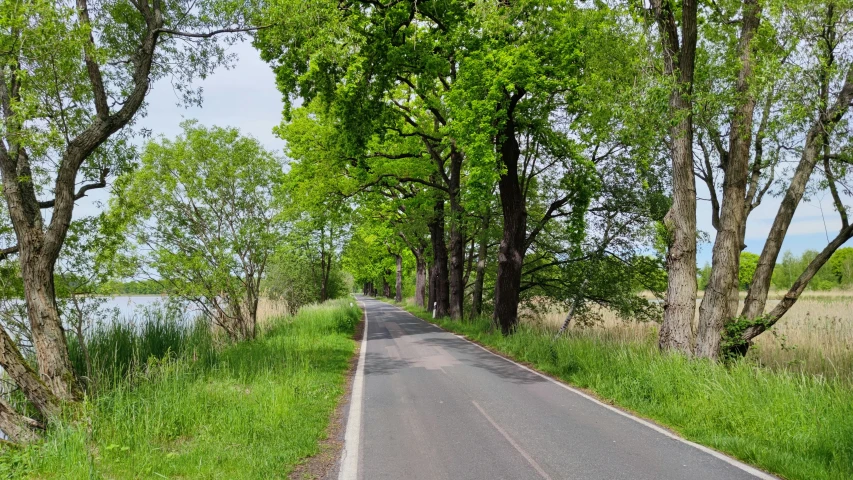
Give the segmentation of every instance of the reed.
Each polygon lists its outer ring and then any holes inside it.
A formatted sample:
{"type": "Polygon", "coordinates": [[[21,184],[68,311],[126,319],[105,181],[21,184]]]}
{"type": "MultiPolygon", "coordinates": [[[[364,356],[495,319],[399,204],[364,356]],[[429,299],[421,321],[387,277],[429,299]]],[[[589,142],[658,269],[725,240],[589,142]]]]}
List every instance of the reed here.
{"type": "Polygon", "coordinates": [[[344,390],[345,375],[356,344],[351,338],[361,312],[346,299],[305,307],[295,316],[271,318],[258,340],[214,345],[211,329],[198,324],[160,321],[159,316],[133,328],[114,324],[93,335],[91,346],[95,355],[127,359],[123,366],[97,373],[113,379],[109,389],[100,389],[98,395],[90,396],[73,418],[52,423],[43,442],[6,451],[0,458],[0,478],[219,478],[236,479],[285,478],[294,465],[317,451],[319,439],[323,437],[331,414],[344,390]],[[197,355],[201,345],[210,345],[214,352],[204,360],[197,355]]]}

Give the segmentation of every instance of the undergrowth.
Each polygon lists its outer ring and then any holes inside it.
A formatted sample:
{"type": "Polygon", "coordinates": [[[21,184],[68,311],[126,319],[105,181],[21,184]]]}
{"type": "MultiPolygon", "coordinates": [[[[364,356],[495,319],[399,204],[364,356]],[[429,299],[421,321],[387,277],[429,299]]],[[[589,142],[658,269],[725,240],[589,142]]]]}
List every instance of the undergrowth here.
{"type": "Polygon", "coordinates": [[[235,479],[284,478],[300,460],[316,452],[319,439],[323,436],[331,414],[343,392],[345,373],[354,350],[352,335],[361,313],[348,301],[341,300],[304,308],[297,316],[277,319],[257,340],[214,349],[210,331],[191,324],[131,329],[117,327],[92,340],[89,347],[93,358],[102,358],[97,395],[89,397],[72,419],[53,423],[43,442],[24,447],[7,449],[0,458],[0,477],[60,479],[107,478],[188,478],[235,479]],[[114,361],[112,365],[107,361],[111,353],[114,361]]]}

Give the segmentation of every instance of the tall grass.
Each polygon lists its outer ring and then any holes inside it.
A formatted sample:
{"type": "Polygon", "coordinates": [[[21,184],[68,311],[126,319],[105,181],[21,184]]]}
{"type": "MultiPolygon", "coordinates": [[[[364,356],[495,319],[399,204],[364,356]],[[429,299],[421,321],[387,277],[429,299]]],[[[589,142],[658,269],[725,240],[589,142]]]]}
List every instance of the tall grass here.
{"type": "Polygon", "coordinates": [[[39,478],[212,478],[232,479],[283,478],[303,457],[315,453],[318,440],[323,436],[329,417],[343,391],[344,374],[354,350],[353,329],[360,316],[358,308],[350,306],[349,301],[339,301],[304,308],[296,317],[280,317],[255,341],[225,346],[203,359],[198,355],[200,347],[212,345],[209,331],[192,324],[177,332],[156,321],[138,330],[115,327],[92,339],[93,352],[105,359],[112,352],[133,352],[129,363],[99,370],[100,378],[133,379],[113,382],[111,388],[86,401],[78,416],[52,425],[44,442],[0,457],[0,471],[12,472],[16,477],[39,478]],[[143,364],[138,361],[151,351],[163,354],[148,356],[143,364]]]}
{"type": "MultiPolygon", "coordinates": [[[[755,340],[755,347],[749,350],[749,358],[759,364],[775,370],[818,375],[831,379],[836,378],[853,384],[853,320],[849,314],[853,309],[853,291],[832,291],[828,292],[806,292],[790,310],[772,329],[755,340]]],[[[618,338],[622,341],[647,341],[656,333],[657,325],[649,323],[626,322],[611,311],[602,308],[597,311],[603,321],[585,330],[587,334],[618,338]]],[[[526,324],[555,331],[563,323],[565,312],[551,311],[523,317],[522,321],[526,324]]],[[[771,310],[784,292],[773,291],[766,309],[771,310]]],[[[698,322],[698,304],[697,300],[697,317],[693,320],[698,322]]]]}
{"type": "Polygon", "coordinates": [[[88,332],[85,342],[91,360],[91,372],[87,367],[84,352],[76,338],[68,339],[69,353],[76,374],[83,380],[89,394],[110,389],[123,383],[131,382],[134,375],[142,371],[152,359],[161,359],[168,356],[177,357],[191,356],[194,361],[211,362],[215,358],[214,340],[209,323],[202,317],[189,318],[183,311],[160,303],[138,311],[136,315],[107,323],[97,324],[88,332]]]}
{"type": "MultiPolygon", "coordinates": [[[[553,331],[523,324],[514,335],[506,337],[494,330],[489,320],[481,319],[470,322],[455,322],[443,319],[436,322],[442,327],[461,334],[579,387],[589,389],[599,397],[670,427],[689,439],[725,452],[786,478],[809,479],[853,479],[853,388],[844,382],[790,371],[774,371],[759,367],[754,362],[742,361],[726,366],[703,361],[692,361],[678,355],[661,355],[652,342],[642,340],[654,332],[637,330],[638,338],[606,331],[575,330],[555,341],[553,331]]],[[[413,307],[406,308],[425,319],[431,320],[428,313],[413,307]]]]}

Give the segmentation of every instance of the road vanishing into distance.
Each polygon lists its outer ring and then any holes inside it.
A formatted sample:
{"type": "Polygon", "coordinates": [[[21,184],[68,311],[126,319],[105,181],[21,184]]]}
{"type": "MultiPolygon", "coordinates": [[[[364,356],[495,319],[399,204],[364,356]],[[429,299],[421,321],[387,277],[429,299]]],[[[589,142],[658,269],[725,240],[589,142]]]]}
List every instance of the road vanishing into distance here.
{"type": "Polygon", "coordinates": [[[419,319],[394,306],[365,297],[357,297],[366,308],[367,326],[355,375],[341,461],[333,478],[375,480],[608,479],[656,480],[673,479],[768,479],[775,478],[723,455],[685,441],[663,429],[605,405],[581,393],[419,319]]]}

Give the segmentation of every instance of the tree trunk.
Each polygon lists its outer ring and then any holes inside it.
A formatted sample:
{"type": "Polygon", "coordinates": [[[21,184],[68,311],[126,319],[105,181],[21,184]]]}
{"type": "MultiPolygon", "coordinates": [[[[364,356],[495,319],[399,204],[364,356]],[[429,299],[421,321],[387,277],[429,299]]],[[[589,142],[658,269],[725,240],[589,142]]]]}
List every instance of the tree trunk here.
{"type": "Polygon", "coordinates": [[[695,353],[697,357],[715,360],[719,358],[722,332],[724,325],[735,313],[731,308],[732,291],[737,296],[739,258],[742,243],[741,235],[746,219],[746,198],[749,173],[755,100],[751,87],[753,58],[752,40],[760,20],[760,8],[755,0],[745,0],[744,5],[742,25],[738,48],[741,67],[738,76],[736,91],[742,99],[732,118],[730,132],[730,145],[727,163],[724,167],[723,196],[719,228],[716,236],[712,258],[712,273],[701,304],[695,353]]]}
{"type": "Polygon", "coordinates": [[[689,355],[691,351],[692,327],[695,310],[697,285],[696,272],[696,193],[694,173],[693,146],[692,94],[697,32],[697,0],[684,0],[681,10],[681,46],[673,11],[659,0],[652,0],[652,6],[659,26],[663,47],[665,75],[676,77],[676,83],[671,92],[669,102],[673,117],[679,120],[669,130],[672,165],[673,203],[664,220],[669,236],[669,246],[667,254],[668,281],[664,307],[664,317],[659,334],[659,347],[663,350],[678,351],[689,355]]]}
{"type": "Polygon", "coordinates": [[[449,310],[448,254],[445,242],[444,209],[444,199],[436,200],[434,207],[435,214],[429,225],[431,239],[433,251],[433,266],[430,302],[431,300],[431,308],[435,313],[436,317],[439,318],[448,316],[449,310]]]}
{"type": "Polygon", "coordinates": [[[454,320],[461,320],[463,316],[463,305],[465,285],[463,280],[465,260],[465,241],[462,223],[464,211],[461,205],[461,171],[463,155],[453,147],[450,157],[450,181],[449,188],[450,210],[450,262],[449,295],[449,310],[450,318],[454,320]]]}
{"type": "Polygon", "coordinates": [[[396,272],[395,295],[395,302],[399,303],[402,302],[402,256],[398,254],[396,256],[396,272]]]}
{"type": "Polygon", "coordinates": [[[423,256],[416,256],[416,278],[415,301],[416,306],[426,309],[426,304],[425,293],[427,280],[426,275],[426,265],[422,257],[423,256]]]}
{"type": "Polygon", "coordinates": [[[840,231],[838,235],[812,260],[801,275],[797,279],[783,298],[770,313],[765,316],[763,322],[759,322],[747,328],[742,335],[742,339],[745,343],[745,347],[741,353],[745,354],[752,340],[776,323],[794,304],[812,279],[831,257],[836,250],[853,236],[853,226],[848,225],[840,231]]]}
{"type": "Polygon", "coordinates": [[[43,416],[50,417],[59,413],[60,409],[58,399],[42,381],[37,374],[24,359],[20,352],[4,328],[0,327],[0,365],[3,369],[21,390],[27,398],[43,416]]]}
{"type": "Polygon", "coordinates": [[[391,298],[390,285],[387,280],[387,276],[388,272],[386,271],[384,276],[383,274],[383,296],[386,298],[391,298]]]}
{"type": "Polygon", "coordinates": [[[77,295],[72,295],[72,300],[76,313],[77,318],[76,325],[74,325],[78,346],[83,354],[85,363],[86,371],[87,384],[91,383],[93,379],[93,372],[90,353],[86,344],[84,334],[84,315],[79,305],[77,295]]]}
{"type": "Polygon", "coordinates": [[[18,413],[0,396],[0,429],[5,433],[9,440],[20,443],[25,443],[35,441],[38,437],[36,430],[41,430],[44,428],[36,421],[18,413]]]}
{"type": "Polygon", "coordinates": [[[31,330],[40,377],[57,398],[66,401],[75,401],[82,397],[69,357],[65,332],[62,326],[55,298],[53,267],[53,261],[48,262],[43,255],[32,252],[30,247],[21,247],[21,273],[31,330]]]}
{"type": "Polygon", "coordinates": [[[488,231],[491,210],[488,208],[484,215],[481,227],[475,277],[473,288],[472,303],[472,309],[471,316],[475,318],[481,315],[482,311],[483,295],[483,291],[485,272],[486,260],[488,253],[489,229],[488,231]]]}
{"type": "Polygon", "coordinates": [[[433,312],[434,308],[435,298],[435,270],[434,265],[427,265],[427,290],[428,294],[426,300],[426,308],[429,312],[433,312]]]}
{"type": "Polygon", "coordinates": [[[512,333],[517,325],[518,317],[518,307],[522,269],[526,246],[527,212],[518,172],[518,162],[520,154],[520,148],[517,140],[512,112],[515,105],[511,105],[501,139],[500,150],[500,158],[503,168],[498,185],[503,217],[503,234],[499,249],[495,293],[494,320],[505,336],[512,333]]]}
{"type": "Polygon", "coordinates": [[[320,285],[320,302],[325,302],[328,298],[328,290],[327,292],[328,282],[327,273],[325,265],[326,260],[325,257],[325,252],[321,250],[321,257],[320,268],[321,272],[320,285]]]}
{"type": "MultiPolygon", "coordinates": [[[[81,398],[81,392],[77,384],[69,358],[65,333],[62,327],[55,298],[54,283],[54,267],[61,245],[53,235],[49,241],[45,236],[42,214],[32,185],[27,178],[32,176],[25,152],[21,151],[18,155],[22,157],[17,171],[4,163],[3,170],[3,192],[16,235],[27,312],[41,380],[46,384],[56,398],[65,401],[73,401],[81,398]]],[[[66,232],[68,225],[54,225],[52,220],[51,226],[66,232]]],[[[28,397],[26,390],[32,382],[20,386],[28,397]]],[[[32,392],[38,397],[39,392],[32,392]]]]}
{"type": "Polygon", "coordinates": [[[778,210],[759,259],[757,267],[745,301],[742,316],[749,319],[756,319],[764,313],[772,276],[782,245],[795,212],[802,198],[811,175],[816,165],[825,132],[830,131],[843,117],[853,99],[853,66],[847,72],[845,82],[833,106],[814,123],[807,134],[801,158],[778,210]]]}

